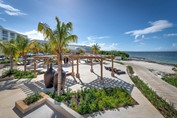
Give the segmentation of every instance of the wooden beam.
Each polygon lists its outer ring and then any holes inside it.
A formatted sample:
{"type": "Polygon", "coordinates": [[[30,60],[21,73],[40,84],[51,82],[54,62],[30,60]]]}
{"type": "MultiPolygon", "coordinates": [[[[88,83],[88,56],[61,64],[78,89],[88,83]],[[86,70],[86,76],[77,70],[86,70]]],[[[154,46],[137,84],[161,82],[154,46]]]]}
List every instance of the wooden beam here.
{"type": "Polygon", "coordinates": [[[93,72],[93,62],[92,61],[93,61],[91,57],[90,61],[91,60],[91,67],[90,72],[93,72]]]}
{"type": "Polygon", "coordinates": [[[79,78],[80,78],[79,69],[79,58],[77,58],[77,70],[76,77],[79,78]]]}
{"type": "Polygon", "coordinates": [[[49,65],[50,59],[49,57],[47,60],[47,71],[49,69],[49,65]]]}
{"type": "Polygon", "coordinates": [[[112,63],[112,69],[111,76],[115,77],[114,76],[114,62],[113,58],[114,60],[113,56],[111,59],[112,63]]]}
{"type": "Polygon", "coordinates": [[[100,67],[101,73],[100,78],[102,81],[103,77],[103,62],[102,64],[103,60],[104,59],[101,59],[100,64],[101,69],[100,67]]]}

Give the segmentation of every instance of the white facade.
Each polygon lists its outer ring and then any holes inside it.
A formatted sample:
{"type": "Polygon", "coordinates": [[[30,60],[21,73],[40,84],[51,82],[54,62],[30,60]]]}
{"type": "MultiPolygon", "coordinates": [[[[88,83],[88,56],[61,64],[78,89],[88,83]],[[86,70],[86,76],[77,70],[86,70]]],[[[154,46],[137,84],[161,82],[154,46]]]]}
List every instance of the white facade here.
{"type": "Polygon", "coordinates": [[[84,50],[86,54],[87,53],[92,53],[92,50],[90,46],[76,45],[68,45],[67,48],[71,50],[71,52],[75,53],[80,49],[84,50]]]}
{"type": "Polygon", "coordinates": [[[42,40],[32,39],[29,41],[36,41],[40,44],[44,44],[49,42],[46,40],[42,40]]]}
{"type": "Polygon", "coordinates": [[[0,28],[0,40],[5,41],[9,41],[11,39],[16,39],[17,37],[17,35],[19,35],[23,36],[27,38],[27,36],[16,32],[2,27],[1,25],[0,28]]]}

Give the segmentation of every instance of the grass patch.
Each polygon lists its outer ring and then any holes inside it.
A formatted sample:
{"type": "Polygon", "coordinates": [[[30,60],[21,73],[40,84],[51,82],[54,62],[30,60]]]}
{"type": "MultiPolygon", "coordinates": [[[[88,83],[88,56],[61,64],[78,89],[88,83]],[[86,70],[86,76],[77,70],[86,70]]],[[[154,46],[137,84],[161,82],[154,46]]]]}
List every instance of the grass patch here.
{"type": "MultiPolygon", "coordinates": [[[[157,95],[155,91],[154,91],[150,88],[149,88],[147,84],[146,84],[141,80],[140,80],[138,76],[133,76],[131,75],[130,77],[139,90],[143,93],[146,98],[154,105],[165,118],[176,118],[177,116],[177,112],[172,104],[167,103],[166,100],[163,99],[157,95]]],[[[126,69],[129,71],[132,71],[134,69],[130,67],[126,69]],[[128,70],[131,68],[132,70],[128,70]]]]}
{"type": "Polygon", "coordinates": [[[10,62],[10,60],[2,60],[1,59],[0,64],[9,64],[10,62]]]}
{"type": "Polygon", "coordinates": [[[126,65],[122,62],[114,62],[122,65],[126,65]]]}
{"type": "Polygon", "coordinates": [[[67,90],[67,92],[58,97],[57,94],[53,95],[52,93],[47,93],[48,95],[54,99],[59,102],[63,102],[68,106],[79,113],[83,115],[85,114],[89,114],[94,112],[101,111],[108,109],[116,108],[120,107],[131,106],[137,104],[137,102],[129,95],[127,90],[122,89],[118,88],[104,88],[100,90],[93,88],[89,89],[84,89],[80,91],[74,92],[69,91],[71,90],[67,90]]]}
{"type": "Polygon", "coordinates": [[[2,73],[2,76],[5,77],[10,76],[14,76],[15,79],[28,78],[34,78],[35,77],[33,73],[34,72],[28,71],[25,72],[17,69],[10,69],[2,73]]]}
{"type": "Polygon", "coordinates": [[[34,94],[30,96],[29,96],[24,100],[23,100],[25,104],[29,105],[37,101],[43,97],[41,96],[38,92],[34,94]]]}
{"type": "Polygon", "coordinates": [[[134,71],[132,67],[131,66],[127,66],[127,69],[128,73],[133,74],[134,74],[134,71]]]}
{"type": "Polygon", "coordinates": [[[177,75],[165,75],[162,79],[168,83],[176,87],[177,87],[177,75]]]}
{"type": "Polygon", "coordinates": [[[176,72],[177,72],[177,68],[175,67],[173,67],[172,70],[176,72]]]}

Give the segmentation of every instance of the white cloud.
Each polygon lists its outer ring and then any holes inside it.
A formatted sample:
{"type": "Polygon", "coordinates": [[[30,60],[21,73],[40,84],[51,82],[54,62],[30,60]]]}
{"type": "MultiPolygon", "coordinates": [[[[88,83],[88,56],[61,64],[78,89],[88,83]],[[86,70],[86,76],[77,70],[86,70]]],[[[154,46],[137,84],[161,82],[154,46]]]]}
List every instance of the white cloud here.
{"type": "Polygon", "coordinates": [[[19,9],[17,9],[10,5],[6,4],[1,0],[0,1],[0,8],[4,9],[5,10],[5,14],[6,13],[9,15],[17,16],[26,15],[26,13],[22,13],[19,9]]]}
{"type": "Polygon", "coordinates": [[[104,39],[102,38],[97,38],[99,37],[95,38],[88,38],[87,36],[87,40],[80,43],[72,43],[70,44],[81,45],[90,46],[91,47],[92,46],[97,43],[97,44],[101,47],[101,50],[121,50],[119,49],[118,48],[118,43],[107,44],[105,43],[98,43],[96,41],[96,39],[104,39]]]}
{"type": "Polygon", "coordinates": [[[172,33],[170,34],[164,34],[166,35],[164,36],[171,37],[177,36],[177,33],[172,33]]]}
{"type": "Polygon", "coordinates": [[[103,50],[121,50],[119,49],[118,48],[118,43],[111,43],[113,44],[106,45],[100,48],[103,50]]]}
{"type": "Polygon", "coordinates": [[[173,48],[177,49],[177,43],[173,43],[172,46],[173,48]]]}
{"type": "Polygon", "coordinates": [[[27,15],[24,13],[20,12],[8,11],[7,10],[4,12],[11,16],[16,16],[27,15]]]}
{"type": "Polygon", "coordinates": [[[42,34],[35,30],[31,30],[33,31],[29,31],[22,34],[24,34],[28,36],[28,38],[33,39],[45,40],[44,39],[44,38],[42,34]]]}
{"type": "Polygon", "coordinates": [[[87,37],[88,40],[92,40],[103,39],[107,39],[111,37],[108,36],[91,36],[87,37]]]}
{"type": "Polygon", "coordinates": [[[7,20],[5,19],[0,17],[0,21],[6,22],[5,21],[7,20]]]}
{"type": "Polygon", "coordinates": [[[143,39],[144,35],[153,33],[162,31],[167,28],[169,28],[173,26],[173,24],[166,20],[160,20],[153,22],[149,22],[151,26],[143,29],[128,31],[129,32],[125,32],[125,34],[129,34],[136,37],[134,38],[136,39],[141,36],[142,36],[143,39]]]}
{"type": "Polygon", "coordinates": [[[139,38],[141,39],[135,39],[134,42],[139,42],[143,40],[143,38],[139,38]]]}

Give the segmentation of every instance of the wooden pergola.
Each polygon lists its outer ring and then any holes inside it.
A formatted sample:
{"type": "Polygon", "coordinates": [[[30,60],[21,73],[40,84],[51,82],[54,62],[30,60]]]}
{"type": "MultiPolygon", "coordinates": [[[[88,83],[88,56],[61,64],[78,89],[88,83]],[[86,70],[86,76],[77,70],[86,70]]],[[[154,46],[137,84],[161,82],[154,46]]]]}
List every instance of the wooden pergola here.
{"type": "MultiPolygon", "coordinates": [[[[100,78],[102,81],[103,77],[103,60],[105,60],[107,58],[111,59],[112,64],[112,68],[114,68],[114,56],[110,55],[109,56],[107,55],[105,56],[101,55],[85,54],[66,54],[64,55],[63,56],[63,57],[67,57],[71,58],[72,62],[72,70],[71,74],[74,78],[75,77],[74,66],[74,59],[76,59],[77,70],[76,71],[76,77],[79,78],[80,78],[79,67],[79,59],[84,58],[90,59],[91,61],[90,63],[91,67],[90,72],[93,72],[93,59],[98,59],[100,62],[100,78]]],[[[36,60],[39,59],[46,59],[47,61],[47,70],[49,67],[50,60],[57,57],[56,55],[46,55],[44,56],[34,56],[34,73],[36,76],[36,60]]],[[[114,76],[114,70],[112,69],[111,75],[114,76]]]]}

